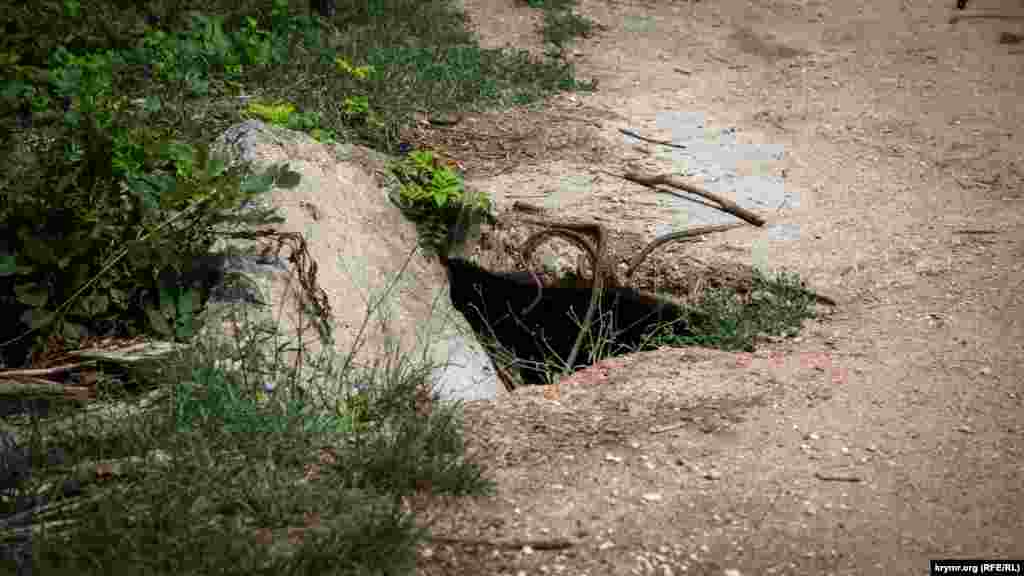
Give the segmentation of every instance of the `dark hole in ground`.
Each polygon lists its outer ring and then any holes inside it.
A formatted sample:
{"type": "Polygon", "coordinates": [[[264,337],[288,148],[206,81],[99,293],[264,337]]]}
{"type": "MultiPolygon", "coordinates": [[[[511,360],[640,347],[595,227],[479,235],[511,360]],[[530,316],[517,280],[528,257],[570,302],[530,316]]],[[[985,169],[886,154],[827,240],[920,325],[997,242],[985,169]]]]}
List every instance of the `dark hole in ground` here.
{"type": "MultiPolygon", "coordinates": [[[[537,288],[528,273],[496,273],[488,271],[467,260],[453,258],[446,261],[452,304],[467,320],[482,341],[495,341],[516,359],[524,384],[547,384],[546,362],[553,357],[558,363],[567,360],[575,343],[591,300],[591,288],[567,287],[544,287],[539,301],[531,308],[537,296],[537,288]]],[[[687,311],[674,303],[627,288],[615,286],[604,290],[594,317],[591,337],[585,338],[573,367],[574,370],[589,365],[601,357],[631,352],[642,347],[653,332],[666,325],[677,336],[692,336],[687,320],[687,311]]]]}

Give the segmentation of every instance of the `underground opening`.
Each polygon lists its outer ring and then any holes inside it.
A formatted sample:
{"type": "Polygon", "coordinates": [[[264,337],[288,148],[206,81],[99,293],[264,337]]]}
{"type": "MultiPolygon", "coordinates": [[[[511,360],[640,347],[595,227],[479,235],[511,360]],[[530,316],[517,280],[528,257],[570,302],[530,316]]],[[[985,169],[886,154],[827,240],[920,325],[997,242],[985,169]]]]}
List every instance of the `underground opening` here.
{"type": "Polygon", "coordinates": [[[600,287],[596,296],[591,288],[543,285],[529,272],[498,273],[489,271],[470,261],[459,258],[445,258],[453,307],[463,315],[482,343],[486,344],[499,367],[517,372],[523,384],[545,384],[562,372],[579,340],[579,347],[572,361],[572,370],[577,370],[605,357],[629,353],[649,346],[656,335],[692,336],[685,309],[669,301],[629,288],[613,285],[600,287]],[[593,298],[596,305],[588,325],[585,320],[593,298]]]}

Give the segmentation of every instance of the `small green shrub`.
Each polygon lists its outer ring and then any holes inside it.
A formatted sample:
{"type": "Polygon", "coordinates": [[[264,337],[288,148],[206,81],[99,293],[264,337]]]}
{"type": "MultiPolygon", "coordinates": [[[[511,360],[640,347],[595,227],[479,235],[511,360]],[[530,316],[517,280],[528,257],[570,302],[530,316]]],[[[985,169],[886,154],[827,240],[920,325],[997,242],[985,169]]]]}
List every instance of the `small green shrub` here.
{"type": "Polygon", "coordinates": [[[456,172],[441,163],[431,151],[419,150],[410,153],[407,157],[392,164],[391,171],[401,184],[392,194],[392,199],[403,211],[408,218],[416,224],[423,247],[430,252],[441,252],[448,250],[447,241],[449,230],[459,222],[459,218],[466,214],[475,220],[490,217],[491,201],[486,195],[469,193],[465,190],[462,179],[456,172]]]}

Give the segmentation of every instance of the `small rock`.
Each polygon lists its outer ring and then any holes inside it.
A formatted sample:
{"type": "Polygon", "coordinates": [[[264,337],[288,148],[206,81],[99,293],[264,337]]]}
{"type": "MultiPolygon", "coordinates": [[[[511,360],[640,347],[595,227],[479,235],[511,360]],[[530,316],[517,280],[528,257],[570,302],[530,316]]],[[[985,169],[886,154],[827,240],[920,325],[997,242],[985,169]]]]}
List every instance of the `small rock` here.
{"type": "Polygon", "coordinates": [[[641,496],[645,501],[652,502],[658,502],[662,500],[662,495],[659,493],[646,493],[641,496]]]}
{"type": "Polygon", "coordinates": [[[609,453],[610,454],[606,454],[605,459],[607,461],[618,463],[621,463],[623,460],[623,458],[614,455],[609,453]]]}
{"type": "Polygon", "coordinates": [[[727,569],[723,571],[723,576],[742,576],[741,572],[739,570],[735,569],[727,569]]]}

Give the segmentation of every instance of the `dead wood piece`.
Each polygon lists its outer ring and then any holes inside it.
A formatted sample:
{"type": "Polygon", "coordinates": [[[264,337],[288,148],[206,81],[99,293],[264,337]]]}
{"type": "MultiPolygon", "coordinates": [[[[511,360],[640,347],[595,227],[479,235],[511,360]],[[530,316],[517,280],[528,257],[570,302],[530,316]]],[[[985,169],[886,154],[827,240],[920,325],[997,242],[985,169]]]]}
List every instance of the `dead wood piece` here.
{"type": "Polygon", "coordinates": [[[517,200],[512,205],[513,210],[523,212],[539,214],[544,212],[544,208],[525,202],[517,200]]]}
{"type": "Polygon", "coordinates": [[[436,536],[428,536],[429,540],[436,543],[487,546],[498,548],[520,550],[528,547],[534,550],[561,550],[570,548],[575,544],[571,541],[563,538],[558,538],[543,540],[509,540],[505,541],[471,538],[467,538],[436,536]]]}
{"type": "Polygon", "coordinates": [[[687,149],[685,145],[676,144],[670,141],[655,139],[643,136],[633,131],[625,129],[618,129],[623,134],[647,142],[666,146],[681,149],[687,149]]]}
{"type": "Polygon", "coordinates": [[[863,479],[857,476],[849,475],[826,474],[821,472],[815,472],[815,478],[824,481],[858,483],[862,481],[863,479]]]}
{"type": "Polygon", "coordinates": [[[998,234],[998,231],[994,230],[984,229],[960,229],[955,231],[956,234],[973,235],[987,235],[998,234]]]}
{"type": "Polygon", "coordinates": [[[626,179],[655,189],[659,186],[665,185],[677,188],[712,201],[718,204],[719,209],[734,215],[756,226],[762,226],[766,223],[765,219],[755,213],[745,209],[727,199],[684,181],[679,177],[668,174],[653,175],[634,172],[627,172],[622,177],[626,179]]]}
{"type": "Polygon", "coordinates": [[[989,19],[1012,20],[1024,20],[1024,14],[1008,14],[1000,12],[988,11],[975,11],[958,13],[952,15],[949,21],[950,24],[956,24],[958,21],[968,19],[989,19]]]}
{"type": "Polygon", "coordinates": [[[999,39],[999,44],[1011,44],[1015,45],[1024,42],[1024,35],[1017,34],[1006,32],[1002,32],[999,39]]]}
{"type": "Polygon", "coordinates": [[[28,376],[10,377],[0,376],[0,395],[37,395],[60,396],[74,400],[84,401],[89,399],[92,393],[90,388],[77,386],[68,386],[40,378],[28,376]]]}
{"type": "Polygon", "coordinates": [[[0,377],[12,378],[19,377],[24,377],[47,376],[67,372],[79,367],[95,365],[95,362],[91,361],[88,362],[68,364],[46,368],[32,369],[16,369],[0,371],[0,377]]]}

